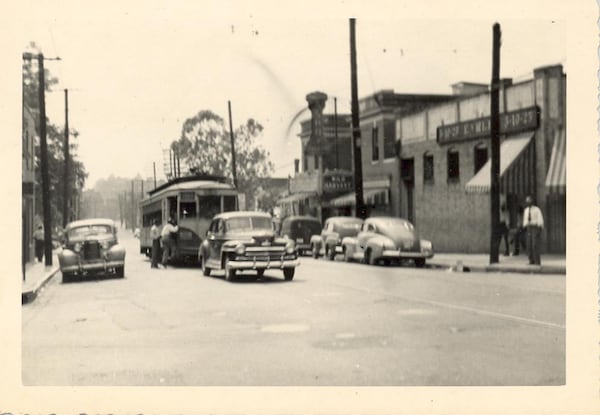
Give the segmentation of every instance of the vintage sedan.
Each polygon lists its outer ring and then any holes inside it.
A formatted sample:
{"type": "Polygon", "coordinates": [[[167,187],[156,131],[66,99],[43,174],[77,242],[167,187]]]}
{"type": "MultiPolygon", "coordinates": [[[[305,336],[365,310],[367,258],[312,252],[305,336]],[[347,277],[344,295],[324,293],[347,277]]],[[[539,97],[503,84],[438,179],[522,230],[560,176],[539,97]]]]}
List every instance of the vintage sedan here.
{"type": "Polygon", "coordinates": [[[314,235],[311,238],[310,244],[313,258],[317,258],[322,255],[331,260],[335,259],[336,254],[342,253],[342,247],[341,243],[343,238],[356,236],[360,230],[363,223],[362,219],[354,217],[336,216],[327,219],[320,234],[314,235]]]}
{"type": "Polygon", "coordinates": [[[310,240],[312,236],[321,232],[321,223],[317,218],[310,216],[293,215],[285,217],[282,222],[281,227],[279,231],[279,235],[293,240],[296,244],[296,248],[299,255],[300,255],[311,250],[310,240]]]}
{"type": "Polygon", "coordinates": [[[413,226],[410,222],[404,219],[393,217],[373,217],[365,220],[361,230],[355,237],[347,237],[342,240],[345,261],[357,260],[370,264],[375,264],[381,262],[412,260],[417,267],[423,267],[427,259],[433,257],[434,253],[432,244],[429,240],[420,239],[413,226]]]}
{"type": "Polygon", "coordinates": [[[124,277],[125,248],[118,243],[117,229],[113,219],[85,219],[69,223],[65,229],[62,250],[58,256],[63,282],[68,281],[73,275],[90,275],[98,273],[112,273],[121,278],[124,277]]]}
{"type": "Polygon", "coordinates": [[[198,251],[198,259],[202,267],[202,271],[205,276],[209,276],[212,270],[224,270],[226,279],[230,281],[234,279],[238,271],[251,270],[256,271],[256,275],[260,278],[268,268],[282,270],[286,281],[292,280],[299,262],[294,241],[288,238],[276,237],[272,219],[268,213],[240,211],[242,212],[228,212],[219,214],[214,217],[209,227],[206,237],[202,242],[198,251]]]}

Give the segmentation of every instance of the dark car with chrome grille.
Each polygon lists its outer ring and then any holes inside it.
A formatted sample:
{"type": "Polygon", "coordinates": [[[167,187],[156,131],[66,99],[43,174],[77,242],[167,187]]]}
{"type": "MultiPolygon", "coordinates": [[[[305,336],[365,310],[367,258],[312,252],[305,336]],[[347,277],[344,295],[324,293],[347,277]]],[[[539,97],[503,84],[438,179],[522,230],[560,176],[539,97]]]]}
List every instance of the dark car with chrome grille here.
{"type": "Polygon", "coordinates": [[[258,278],[262,277],[266,270],[274,269],[282,270],[285,280],[292,280],[295,273],[295,267],[299,265],[295,242],[288,238],[277,237],[271,216],[267,213],[239,211],[218,214],[213,218],[206,236],[199,248],[198,257],[204,275],[209,276],[213,270],[224,270],[226,279],[230,281],[236,278],[238,272],[250,270],[255,271],[258,278]]]}
{"type": "Polygon", "coordinates": [[[62,249],[58,256],[63,282],[67,281],[76,275],[82,276],[93,275],[100,273],[113,274],[120,278],[124,277],[125,248],[118,243],[117,229],[113,219],[86,219],[69,223],[65,229],[62,249]]]}

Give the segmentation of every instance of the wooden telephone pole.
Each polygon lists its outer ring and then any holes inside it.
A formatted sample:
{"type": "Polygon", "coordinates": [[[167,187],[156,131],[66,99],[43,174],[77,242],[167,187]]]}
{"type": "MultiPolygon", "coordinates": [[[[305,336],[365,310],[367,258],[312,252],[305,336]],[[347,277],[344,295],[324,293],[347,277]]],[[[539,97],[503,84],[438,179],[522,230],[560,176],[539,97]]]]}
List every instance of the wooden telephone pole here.
{"type": "Polygon", "coordinates": [[[491,121],[491,173],[490,182],[491,227],[490,250],[489,262],[492,264],[499,262],[499,249],[500,201],[499,188],[500,182],[499,178],[500,172],[500,118],[499,114],[500,62],[500,55],[501,33],[499,24],[495,23],[493,27],[493,46],[492,69],[491,92],[491,103],[490,107],[491,121]]]}

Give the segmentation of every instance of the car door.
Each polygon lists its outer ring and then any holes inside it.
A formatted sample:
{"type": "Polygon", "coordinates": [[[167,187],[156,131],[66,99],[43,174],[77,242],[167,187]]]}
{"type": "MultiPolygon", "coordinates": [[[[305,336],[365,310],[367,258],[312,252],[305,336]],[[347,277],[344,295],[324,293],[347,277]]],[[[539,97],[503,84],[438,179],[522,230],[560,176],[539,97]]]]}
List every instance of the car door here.
{"type": "Polygon", "coordinates": [[[362,251],[366,247],[368,240],[376,236],[377,234],[377,229],[374,223],[369,222],[365,222],[362,227],[362,228],[357,237],[358,241],[358,245],[362,251]]]}
{"type": "Polygon", "coordinates": [[[225,240],[225,223],[223,219],[216,219],[211,226],[212,233],[211,231],[208,238],[209,242],[209,251],[210,259],[220,261],[221,253],[221,249],[223,244],[225,240]]]}

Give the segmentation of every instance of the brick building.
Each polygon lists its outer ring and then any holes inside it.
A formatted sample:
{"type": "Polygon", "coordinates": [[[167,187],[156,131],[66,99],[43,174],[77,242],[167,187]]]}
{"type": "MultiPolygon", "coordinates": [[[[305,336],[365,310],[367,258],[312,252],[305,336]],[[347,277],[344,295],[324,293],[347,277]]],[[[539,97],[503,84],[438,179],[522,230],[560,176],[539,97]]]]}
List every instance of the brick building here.
{"type": "MultiPolygon", "coordinates": [[[[419,112],[399,116],[396,121],[396,139],[399,144],[399,159],[401,182],[398,191],[401,202],[400,216],[410,218],[423,234],[433,241],[438,251],[475,252],[488,252],[491,228],[490,207],[490,95],[487,85],[460,83],[454,86],[456,97],[453,101],[430,107],[419,112]]],[[[566,225],[566,136],[566,78],[561,65],[536,68],[531,79],[516,84],[509,79],[502,80],[499,97],[501,117],[500,179],[501,199],[509,209],[511,226],[516,228],[525,196],[531,194],[545,214],[543,245],[546,252],[565,253],[566,225]]]]}

